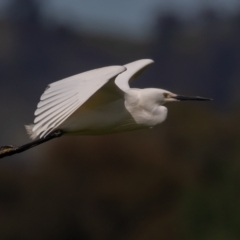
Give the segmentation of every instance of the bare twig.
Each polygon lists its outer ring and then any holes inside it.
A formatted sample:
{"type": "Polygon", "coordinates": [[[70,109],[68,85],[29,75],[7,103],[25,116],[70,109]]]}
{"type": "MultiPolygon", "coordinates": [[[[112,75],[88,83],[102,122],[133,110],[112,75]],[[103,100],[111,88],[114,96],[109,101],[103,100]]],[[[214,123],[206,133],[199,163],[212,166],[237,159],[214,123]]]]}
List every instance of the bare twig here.
{"type": "Polygon", "coordinates": [[[26,144],[21,146],[15,146],[9,145],[0,147],[0,158],[1,158],[15,154],[25,151],[31,148],[41,144],[50,140],[54,138],[56,138],[62,136],[64,132],[60,130],[56,130],[47,136],[48,137],[42,138],[37,140],[26,144]]]}

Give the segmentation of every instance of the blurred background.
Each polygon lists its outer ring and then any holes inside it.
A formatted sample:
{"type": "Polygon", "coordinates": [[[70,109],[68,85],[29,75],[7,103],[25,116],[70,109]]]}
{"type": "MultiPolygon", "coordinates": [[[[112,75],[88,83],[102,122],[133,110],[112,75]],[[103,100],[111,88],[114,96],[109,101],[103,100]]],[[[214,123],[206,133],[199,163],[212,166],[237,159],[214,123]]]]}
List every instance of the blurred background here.
{"type": "Polygon", "coordinates": [[[101,0],[0,0],[0,146],[10,144],[20,145],[30,141],[23,126],[33,122],[35,109],[40,97],[48,83],[88,70],[109,65],[120,65],[142,58],[152,58],[156,62],[131,86],[138,87],[160,87],[180,94],[205,96],[214,98],[214,102],[174,103],[168,105],[169,113],[167,121],[155,129],[103,136],[62,137],[21,154],[2,159],[0,163],[0,240],[36,239],[85,240],[146,240],[153,239],[176,240],[180,239],[193,240],[231,240],[240,239],[240,93],[240,2],[236,0],[170,0],[123,0],[119,1],[101,0]]]}

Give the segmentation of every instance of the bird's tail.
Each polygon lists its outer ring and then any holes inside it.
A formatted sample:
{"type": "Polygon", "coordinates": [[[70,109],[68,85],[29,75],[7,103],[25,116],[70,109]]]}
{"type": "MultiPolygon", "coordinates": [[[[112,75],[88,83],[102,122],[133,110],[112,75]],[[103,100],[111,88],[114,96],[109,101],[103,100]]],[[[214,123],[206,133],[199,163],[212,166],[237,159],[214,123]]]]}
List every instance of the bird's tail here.
{"type": "Polygon", "coordinates": [[[33,132],[33,130],[34,124],[29,124],[31,125],[25,125],[25,128],[30,138],[33,140],[37,138],[37,136],[36,132],[33,132]]]}

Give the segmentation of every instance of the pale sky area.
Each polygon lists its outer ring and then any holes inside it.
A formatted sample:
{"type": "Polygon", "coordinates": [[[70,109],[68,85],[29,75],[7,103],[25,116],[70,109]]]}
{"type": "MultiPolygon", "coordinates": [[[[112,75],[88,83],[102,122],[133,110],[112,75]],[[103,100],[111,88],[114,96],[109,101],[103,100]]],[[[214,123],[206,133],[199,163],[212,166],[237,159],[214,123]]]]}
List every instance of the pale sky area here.
{"type": "MultiPolygon", "coordinates": [[[[126,38],[147,40],[152,37],[155,21],[157,16],[167,12],[174,12],[184,19],[192,18],[201,12],[201,10],[207,7],[214,9],[224,15],[233,14],[237,12],[240,8],[240,0],[154,0],[66,0],[37,0],[40,4],[42,13],[51,22],[61,23],[65,25],[69,25],[75,28],[79,28],[84,31],[91,33],[98,33],[117,36],[126,38]]],[[[12,0],[0,0],[0,14],[2,14],[4,7],[12,0]]]]}

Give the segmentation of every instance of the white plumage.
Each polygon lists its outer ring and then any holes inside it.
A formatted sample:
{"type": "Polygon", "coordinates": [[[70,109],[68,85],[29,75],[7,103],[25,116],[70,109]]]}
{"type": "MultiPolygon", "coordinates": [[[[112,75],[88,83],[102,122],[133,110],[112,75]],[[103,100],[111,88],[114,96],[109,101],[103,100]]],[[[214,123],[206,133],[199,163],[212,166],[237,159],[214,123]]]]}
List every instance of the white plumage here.
{"type": "Polygon", "coordinates": [[[41,97],[39,103],[35,112],[36,117],[34,121],[35,124],[32,130],[35,135],[42,137],[46,136],[47,134],[55,129],[71,115],[75,111],[91,97],[94,93],[111,79],[117,76],[121,72],[125,71],[125,68],[121,66],[114,66],[110,67],[107,67],[90,71],[73,76],[53,83],[49,85],[41,97]]]}
{"type": "MultiPolygon", "coordinates": [[[[146,89],[130,89],[129,82],[136,78],[143,70],[153,63],[153,60],[147,59],[143,59],[121,66],[113,66],[96,69],[75,75],[50,84],[42,95],[36,109],[34,124],[26,126],[27,131],[32,139],[45,137],[58,128],[67,134],[82,134],[90,135],[103,134],[122,131],[127,131],[136,129],[153,127],[166,119],[167,113],[167,109],[161,105],[170,101],[183,100],[189,100],[181,95],[181,100],[178,95],[165,90],[152,88],[146,89]]],[[[188,99],[191,100],[208,100],[197,97],[188,99]]]]}

